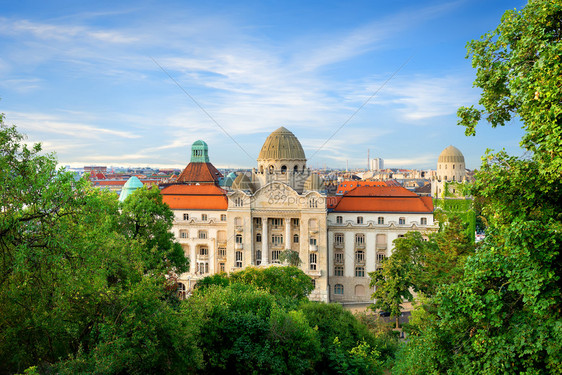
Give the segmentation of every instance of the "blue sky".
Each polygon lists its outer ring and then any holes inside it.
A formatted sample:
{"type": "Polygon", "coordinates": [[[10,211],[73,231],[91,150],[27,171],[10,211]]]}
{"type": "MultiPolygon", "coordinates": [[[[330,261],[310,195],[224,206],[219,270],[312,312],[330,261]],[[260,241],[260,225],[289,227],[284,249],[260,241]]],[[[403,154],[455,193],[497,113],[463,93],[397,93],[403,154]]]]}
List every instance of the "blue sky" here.
{"type": "Polygon", "coordinates": [[[471,86],[475,73],[466,57],[465,43],[496,27],[505,9],[521,8],[525,1],[479,0],[453,1],[141,1],[0,1],[0,112],[33,142],[42,142],[46,151],[55,151],[61,164],[76,166],[90,165],[182,167],[187,163],[190,146],[198,138],[208,142],[212,162],[219,167],[253,167],[266,135],[283,125],[300,139],[312,167],[365,167],[368,148],[372,157],[382,157],[387,167],[434,168],[439,153],[451,143],[464,153],[468,169],[477,168],[486,148],[523,154],[518,145],[523,132],[517,120],[505,128],[491,129],[486,123],[477,129],[477,137],[466,137],[455,116],[458,106],[476,104],[479,92],[471,86]],[[161,65],[214,119],[210,119],[154,61],[161,65]],[[215,120],[235,140],[236,144],[215,124],[215,120]],[[376,92],[372,99],[351,117],[376,92]]]}

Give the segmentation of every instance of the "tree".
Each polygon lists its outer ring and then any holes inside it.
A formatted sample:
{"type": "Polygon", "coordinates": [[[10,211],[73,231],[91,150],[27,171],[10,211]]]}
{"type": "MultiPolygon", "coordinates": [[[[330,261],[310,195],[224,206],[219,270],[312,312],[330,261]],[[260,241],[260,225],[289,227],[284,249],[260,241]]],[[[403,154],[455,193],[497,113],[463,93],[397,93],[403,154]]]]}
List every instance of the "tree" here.
{"type": "Polygon", "coordinates": [[[396,323],[396,328],[399,328],[399,320],[404,300],[411,301],[413,297],[410,291],[413,287],[413,267],[408,258],[404,258],[397,256],[391,256],[384,261],[381,268],[368,274],[371,278],[370,286],[376,288],[372,296],[375,301],[371,308],[378,309],[390,312],[390,316],[395,317],[396,323]]]}
{"type": "MultiPolygon", "coordinates": [[[[41,372],[67,373],[86,372],[121,373],[134,372],[189,372],[197,363],[195,349],[188,338],[191,330],[188,319],[175,313],[176,305],[169,303],[172,294],[165,288],[167,268],[154,260],[166,258],[174,245],[158,235],[164,226],[154,221],[146,224],[143,231],[132,235],[129,213],[135,212],[126,207],[121,214],[116,194],[93,189],[86,179],[75,180],[72,174],[57,169],[54,155],[42,155],[39,143],[29,148],[23,141],[24,137],[13,127],[5,126],[0,115],[0,338],[0,372],[20,372],[33,365],[41,372]]],[[[167,217],[166,206],[156,204],[149,207],[167,217]]],[[[132,197],[130,204],[136,207],[138,199],[145,203],[147,196],[132,197]]]]}
{"type": "Polygon", "coordinates": [[[302,263],[298,252],[290,249],[284,249],[279,256],[279,261],[284,264],[287,264],[294,267],[299,267],[302,263]]]}
{"type": "MultiPolygon", "coordinates": [[[[562,4],[558,1],[531,1],[520,11],[507,11],[497,29],[468,44],[468,50],[478,74],[474,85],[482,89],[479,109],[472,107],[459,109],[460,123],[467,126],[467,134],[473,134],[478,121],[484,116],[493,127],[506,124],[515,114],[521,117],[526,133],[521,144],[532,153],[525,158],[512,157],[503,152],[486,155],[471,192],[480,202],[488,223],[486,238],[475,254],[466,260],[464,277],[458,282],[442,288],[434,300],[436,309],[434,322],[421,330],[420,336],[411,340],[405,357],[424,365],[414,373],[562,373],[562,294],[560,288],[562,269],[560,246],[562,239],[562,184],[560,180],[562,169],[562,112],[560,98],[562,94],[562,42],[562,4]]],[[[412,373],[411,367],[402,372],[412,373]]]]}

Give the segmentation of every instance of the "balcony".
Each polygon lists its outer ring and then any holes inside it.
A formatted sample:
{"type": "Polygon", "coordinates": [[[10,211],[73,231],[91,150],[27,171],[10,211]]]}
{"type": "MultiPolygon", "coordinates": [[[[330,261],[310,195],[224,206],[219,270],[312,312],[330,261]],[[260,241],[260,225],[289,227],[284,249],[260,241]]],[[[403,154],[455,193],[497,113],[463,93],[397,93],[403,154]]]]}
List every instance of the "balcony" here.
{"type": "Polygon", "coordinates": [[[235,250],[242,250],[243,248],[243,244],[241,243],[235,243],[235,250]]]}
{"type": "Polygon", "coordinates": [[[316,244],[309,244],[309,251],[316,252],[318,251],[318,245],[316,244]]]}
{"type": "Polygon", "coordinates": [[[334,248],[341,249],[345,248],[344,247],[344,243],[342,242],[335,242],[334,244],[334,248]]]}
{"type": "Polygon", "coordinates": [[[363,241],[362,243],[356,242],[355,244],[355,248],[359,249],[363,249],[365,248],[365,244],[363,241]]]}
{"type": "Polygon", "coordinates": [[[315,277],[321,277],[322,275],[322,271],[320,270],[310,270],[306,273],[310,276],[315,277]]]}
{"type": "Polygon", "coordinates": [[[386,250],[387,248],[387,244],[377,244],[376,247],[377,250],[386,250]]]}

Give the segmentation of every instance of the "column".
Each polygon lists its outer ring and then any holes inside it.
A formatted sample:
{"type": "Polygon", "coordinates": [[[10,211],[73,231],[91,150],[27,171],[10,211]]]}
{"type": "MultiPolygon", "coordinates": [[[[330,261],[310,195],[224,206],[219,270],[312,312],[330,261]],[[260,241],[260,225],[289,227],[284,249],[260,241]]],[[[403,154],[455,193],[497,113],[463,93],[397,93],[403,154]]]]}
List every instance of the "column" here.
{"type": "Polygon", "coordinates": [[[196,245],[194,244],[193,243],[190,249],[190,257],[191,273],[194,274],[195,274],[197,270],[196,253],[196,245]]]}
{"type": "Polygon", "coordinates": [[[269,257],[268,238],[268,218],[263,216],[262,221],[262,265],[268,265],[269,261],[269,257]]]}
{"type": "Polygon", "coordinates": [[[291,224],[291,220],[290,218],[286,218],[285,221],[285,241],[284,248],[287,249],[291,249],[291,238],[290,233],[291,235],[291,230],[290,226],[291,224]]]}

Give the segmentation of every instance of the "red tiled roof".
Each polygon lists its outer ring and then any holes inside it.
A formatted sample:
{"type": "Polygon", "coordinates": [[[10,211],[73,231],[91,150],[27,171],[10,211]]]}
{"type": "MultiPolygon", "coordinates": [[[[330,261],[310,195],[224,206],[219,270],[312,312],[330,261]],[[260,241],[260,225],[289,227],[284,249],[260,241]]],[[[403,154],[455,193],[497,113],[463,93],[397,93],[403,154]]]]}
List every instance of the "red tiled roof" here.
{"type": "Polygon", "coordinates": [[[198,185],[194,185],[174,184],[176,185],[171,185],[161,190],[163,200],[172,209],[180,209],[225,210],[228,208],[228,201],[226,195],[226,191],[212,184],[198,185]]]}
{"type": "Polygon", "coordinates": [[[223,177],[221,173],[210,163],[194,162],[190,162],[182,172],[176,181],[180,182],[184,182],[213,183],[217,182],[219,177],[223,177]]]}
{"type": "Polygon", "coordinates": [[[349,181],[343,181],[338,185],[337,192],[339,194],[344,194],[349,191],[357,187],[362,186],[386,186],[386,183],[383,181],[353,181],[347,180],[349,181]]]}
{"type": "Polygon", "coordinates": [[[355,188],[339,198],[339,200],[334,199],[331,205],[328,200],[328,208],[330,208],[335,212],[410,212],[429,213],[433,212],[433,201],[431,197],[421,197],[414,193],[402,187],[394,186],[363,186],[355,188]]]}

